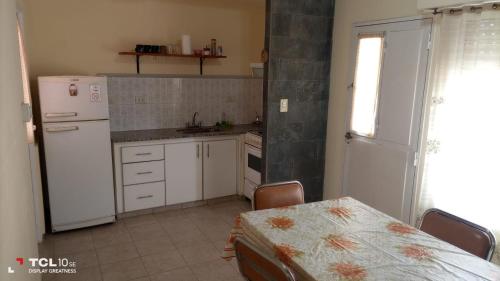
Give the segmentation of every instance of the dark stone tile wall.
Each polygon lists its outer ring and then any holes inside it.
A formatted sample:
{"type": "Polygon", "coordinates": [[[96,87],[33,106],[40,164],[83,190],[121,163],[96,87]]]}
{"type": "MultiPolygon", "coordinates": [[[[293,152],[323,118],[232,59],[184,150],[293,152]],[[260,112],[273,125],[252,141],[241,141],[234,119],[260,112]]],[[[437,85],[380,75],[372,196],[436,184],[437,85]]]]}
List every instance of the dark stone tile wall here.
{"type": "Polygon", "coordinates": [[[326,131],[329,91],[334,5],[334,0],[267,0],[266,32],[266,48],[269,53],[269,61],[266,65],[264,83],[264,118],[265,116],[263,153],[264,163],[264,182],[299,180],[304,185],[306,202],[323,200],[323,186],[325,151],[326,131]],[[281,98],[288,99],[289,109],[287,113],[279,113],[281,98]]]}

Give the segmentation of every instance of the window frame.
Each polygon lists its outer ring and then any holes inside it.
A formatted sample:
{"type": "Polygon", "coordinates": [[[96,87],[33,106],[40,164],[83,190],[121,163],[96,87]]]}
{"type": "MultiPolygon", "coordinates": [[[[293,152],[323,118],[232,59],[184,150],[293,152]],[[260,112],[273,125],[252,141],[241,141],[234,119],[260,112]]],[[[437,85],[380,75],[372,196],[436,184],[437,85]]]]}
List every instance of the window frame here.
{"type": "Polygon", "coordinates": [[[384,31],[382,32],[364,32],[356,34],[356,45],[353,74],[353,81],[351,85],[351,99],[350,112],[348,126],[348,132],[353,135],[366,138],[372,139],[376,139],[378,131],[378,126],[379,108],[381,95],[380,95],[382,83],[382,75],[384,64],[386,45],[386,32],[384,31]],[[380,60],[378,72],[378,78],[375,99],[375,106],[373,122],[373,134],[367,134],[358,131],[353,128],[353,117],[355,110],[355,100],[356,88],[357,76],[359,63],[361,40],[370,38],[380,38],[381,40],[380,56],[379,59],[380,60]]]}

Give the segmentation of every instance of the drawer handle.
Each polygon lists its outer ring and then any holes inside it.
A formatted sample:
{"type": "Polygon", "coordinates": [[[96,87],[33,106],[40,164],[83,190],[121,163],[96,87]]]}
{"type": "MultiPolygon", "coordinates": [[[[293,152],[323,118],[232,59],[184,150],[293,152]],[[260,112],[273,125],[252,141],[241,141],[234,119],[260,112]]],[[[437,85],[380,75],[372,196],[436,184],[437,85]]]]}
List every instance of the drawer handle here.
{"type": "Polygon", "coordinates": [[[153,195],[144,195],[146,196],[140,196],[136,198],[139,200],[144,199],[153,198],[153,195]]]}
{"type": "Polygon", "coordinates": [[[50,118],[67,117],[74,117],[78,115],[77,112],[64,112],[62,113],[47,113],[45,114],[46,118],[50,118]]]}
{"type": "Polygon", "coordinates": [[[137,153],[134,155],[139,156],[148,156],[153,154],[149,152],[150,153],[137,153]]]}
{"type": "Polygon", "coordinates": [[[138,172],[137,175],[142,175],[150,174],[154,173],[151,171],[147,171],[149,172],[138,172]]]}
{"type": "Polygon", "coordinates": [[[54,127],[48,128],[45,130],[49,133],[67,132],[68,131],[75,131],[79,130],[79,127],[77,126],[69,126],[67,127],[54,127]]]}

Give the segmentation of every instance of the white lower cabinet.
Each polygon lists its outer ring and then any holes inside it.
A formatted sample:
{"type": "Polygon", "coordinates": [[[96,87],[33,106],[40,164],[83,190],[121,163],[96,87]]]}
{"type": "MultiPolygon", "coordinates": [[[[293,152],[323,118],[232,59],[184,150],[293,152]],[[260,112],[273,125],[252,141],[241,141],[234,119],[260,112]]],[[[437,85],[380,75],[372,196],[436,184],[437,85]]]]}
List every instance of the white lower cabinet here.
{"type": "Polygon", "coordinates": [[[136,185],[126,186],[124,188],[124,195],[125,211],[132,211],[151,208],[163,206],[165,205],[165,182],[156,182],[154,183],[149,183],[136,185]]]}
{"type": "Polygon", "coordinates": [[[116,184],[117,212],[119,213],[210,199],[228,196],[237,194],[238,179],[238,136],[230,139],[214,138],[203,138],[191,140],[166,141],[163,143],[158,141],[128,144],[129,143],[115,144],[115,176],[116,184]]]}
{"type": "Polygon", "coordinates": [[[204,142],[203,177],[203,181],[204,199],[210,199],[237,194],[237,145],[236,140],[222,140],[220,141],[214,141],[204,142]]]}
{"type": "Polygon", "coordinates": [[[166,188],[166,201],[167,205],[171,205],[176,204],[197,201],[203,199],[202,171],[203,167],[202,150],[202,142],[189,142],[185,143],[165,144],[165,166],[166,188]]]}

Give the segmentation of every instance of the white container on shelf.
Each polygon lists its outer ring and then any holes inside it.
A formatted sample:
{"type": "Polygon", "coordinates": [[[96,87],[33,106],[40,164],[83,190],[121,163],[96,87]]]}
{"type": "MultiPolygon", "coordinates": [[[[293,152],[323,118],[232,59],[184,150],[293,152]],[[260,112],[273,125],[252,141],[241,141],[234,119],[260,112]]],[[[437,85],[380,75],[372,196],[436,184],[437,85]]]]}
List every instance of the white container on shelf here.
{"type": "Polygon", "coordinates": [[[191,55],[192,53],[191,39],[190,35],[182,35],[182,54],[185,55],[191,55]]]}

